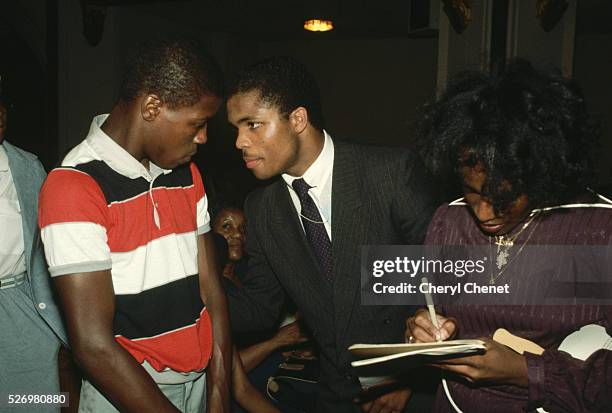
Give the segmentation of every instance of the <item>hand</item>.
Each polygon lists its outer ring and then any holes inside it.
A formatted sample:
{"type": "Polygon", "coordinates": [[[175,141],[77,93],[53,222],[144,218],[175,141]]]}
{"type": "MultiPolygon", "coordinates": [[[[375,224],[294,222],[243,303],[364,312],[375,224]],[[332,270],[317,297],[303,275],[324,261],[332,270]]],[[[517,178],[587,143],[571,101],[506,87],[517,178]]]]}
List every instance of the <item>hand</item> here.
{"type": "Polygon", "coordinates": [[[412,393],[411,389],[404,388],[384,394],[373,400],[363,404],[361,407],[363,412],[370,413],[401,413],[404,409],[412,393]]]}
{"type": "Polygon", "coordinates": [[[406,342],[411,342],[422,343],[440,341],[446,340],[453,337],[456,333],[457,327],[455,318],[447,318],[437,314],[436,315],[439,327],[438,330],[432,323],[428,310],[424,309],[420,309],[415,314],[415,316],[411,317],[406,320],[406,324],[407,328],[405,334],[406,342]]]}
{"type": "Polygon", "coordinates": [[[507,384],[523,387],[528,387],[528,376],[527,363],[525,357],[506,346],[496,342],[488,338],[479,338],[485,342],[486,350],[485,354],[452,359],[449,359],[433,364],[435,367],[458,374],[471,383],[484,383],[507,384]]]}
{"type": "Polygon", "coordinates": [[[277,343],[278,347],[282,347],[287,346],[298,344],[308,340],[308,339],[302,332],[298,321],[295,321],[279,329],[274,338],[275,342],[277,343]]]}

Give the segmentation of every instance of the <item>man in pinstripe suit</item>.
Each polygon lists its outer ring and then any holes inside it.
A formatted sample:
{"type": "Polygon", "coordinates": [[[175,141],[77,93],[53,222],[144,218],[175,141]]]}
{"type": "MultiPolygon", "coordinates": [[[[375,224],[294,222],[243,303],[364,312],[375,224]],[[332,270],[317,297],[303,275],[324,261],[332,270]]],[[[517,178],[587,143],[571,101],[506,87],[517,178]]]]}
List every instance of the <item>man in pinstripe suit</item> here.
{"type": "MultiPolygon", "coordinates": [[[[320,391],[316,412],[403,412],[411,392],[407,389],[392,391],[360,406],[352,402],[361,389],[350,364],[351,359],[346,347],[358,342],[402,342],[405,316],[415,309],[408,307],[365,306],[360,304],[360,248],[368,244],[420,244],[435,206],[416,158],[407,151],[368,147],[333,140],[324,129],[318,90],[315,81],[302,64],[290,58],[271,58],[244,70],[238,75],[228,99],[228,118],[238,131],[236,146],[242,152],[246,167],[260,180],[282,176],[266,187],[252,193],[246,201],[248,269],[243,290],[230,293],[229,301],[233,329],[243,331],[272,327],[277,320],[286,295],[294,301],[302,319],[308,326],[319,348],[321,364],[320,391]]],[[[410,411],[428,411],[421,406],[414,409],[410,411]]]]}

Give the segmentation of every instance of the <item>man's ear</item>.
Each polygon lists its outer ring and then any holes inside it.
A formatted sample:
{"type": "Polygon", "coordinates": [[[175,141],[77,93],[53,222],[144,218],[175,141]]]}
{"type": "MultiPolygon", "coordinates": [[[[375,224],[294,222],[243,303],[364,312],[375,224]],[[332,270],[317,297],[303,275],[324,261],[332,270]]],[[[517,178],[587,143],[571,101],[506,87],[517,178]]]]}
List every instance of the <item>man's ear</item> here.
{"type": "Polygon", "coordinates": [[[295,109],[291,112],[289,116],[289,120],[295,132],[299,134],[305,130],[308,125],[308,113],[306,108],[300,106],[295,109]]]}
{"type": "Polygon", "coordinates": [[[147,94],[142,98],[141,105],[141,114],[144,120],[151,122],[156,119],[160,112],[162,106],[162,102],[158,95],[154,94],[147,94]]]}

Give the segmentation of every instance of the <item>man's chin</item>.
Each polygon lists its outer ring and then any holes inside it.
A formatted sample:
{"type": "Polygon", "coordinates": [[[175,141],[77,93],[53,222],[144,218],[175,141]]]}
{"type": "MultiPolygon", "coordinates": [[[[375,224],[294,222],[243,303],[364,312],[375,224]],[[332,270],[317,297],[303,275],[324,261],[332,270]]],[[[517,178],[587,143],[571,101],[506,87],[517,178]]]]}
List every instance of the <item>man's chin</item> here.
{"type": "Polygon", "coordinates": [[[264,171],[259,171],[255,169],[251,169],[252,174],[259,180],[267,180],[275,176],[275,175],[268,173],[264,171]]]}

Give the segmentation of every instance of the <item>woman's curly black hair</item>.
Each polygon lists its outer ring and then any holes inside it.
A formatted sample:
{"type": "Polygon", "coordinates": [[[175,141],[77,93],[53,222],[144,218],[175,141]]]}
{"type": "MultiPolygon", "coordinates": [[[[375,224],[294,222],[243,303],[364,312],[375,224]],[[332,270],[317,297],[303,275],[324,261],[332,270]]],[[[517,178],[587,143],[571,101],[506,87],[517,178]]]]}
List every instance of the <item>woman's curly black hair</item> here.
{"type": "Polygon", "coordinates": [[[422,125],[422,154],[429,169],[437,177],[453,175],[460,180],[462,167],[483,167],[486,176],[482,192],[492,203],[496,212],[503,212],[522,194],[527,194],[531,207],[543,207],[570,201],[583,193],[591,177],[590,148],[599,136],[599,125],[588,115],[582,94],[574,82],[563,78],[559,75],[537,71],[526,61],[517,59],[509,64],[504,73],[498,76],[488,76],[478,73],[464,73],[456,78],[437,102],[428,107],[422,125]]]}

